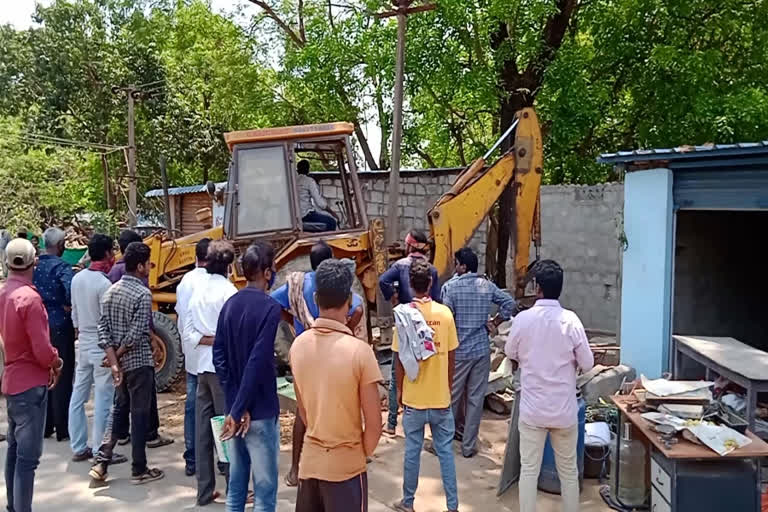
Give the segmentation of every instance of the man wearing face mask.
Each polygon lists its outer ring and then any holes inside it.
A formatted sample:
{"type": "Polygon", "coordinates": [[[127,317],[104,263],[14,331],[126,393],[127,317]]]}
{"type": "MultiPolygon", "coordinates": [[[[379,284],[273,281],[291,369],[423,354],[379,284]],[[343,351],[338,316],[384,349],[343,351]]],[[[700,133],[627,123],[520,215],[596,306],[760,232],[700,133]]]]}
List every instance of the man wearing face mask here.
{"type": "Polygon", "coordinates": [[[229,299],[222,309],[213,346],[213,361],[226,398],[227,415],[221,440],[229,440],[230,477],[226,512],[241,512],[245,509],[249,481],[252,477],[254,488],[254,511],[275,512],[278,482],[279,428],[279,403],[276,383],[274,341],[281,316],[281,306],[267,294],[275,279],[275,251],[268,242],[257,241],[247,249],[242,258],[242,266],[248,285],[229,299]]]}
{"type": "Polygon", "coordinates": [[[104,436],[108,417],[114,397],[114,386],[110,369],[101,365],[106,353],[99,345],[98,326],[102,311],[101,302],[111,283],[107,276],[114,262],[113,239],[105,234],[94,234],[88,245],[88,252],[91,262],[89,268],[78,273],[72,280],[72,318],[79,344],[79,352],[73,393],[69,405],[69,423],[70,443],[73,453],[73,461],[82,462],[92,457],[92,447],[98,447],[104,436]],[[85,412],[85,405],[89,398],[92,384],[94,385],[93,442],[88,444],[88,425],[85,412]]]}
{"type": "MultiPolygon", "coordinates": [[[[206,270],[209,276],[206,287],[197,287],[189,300],[183,331],[186,347],[194,346],[198,360],[197,394],[195,408],[195,452],[198,489],[197,502],[199,506],[207,506],[222,495],[215,490],[216,479],[214,459],[214,442],[210,420],[215,416],[223,415],[226,410],[225,396],[213,362],[213,346],[220,314],[227,300],[238,292],[228,277],[235,254],[233,245],[226,241],[214,241],[209,244],[206,262],[206,270]]],[[[228,469],[224,475],[228,481],[228,469]]]]}

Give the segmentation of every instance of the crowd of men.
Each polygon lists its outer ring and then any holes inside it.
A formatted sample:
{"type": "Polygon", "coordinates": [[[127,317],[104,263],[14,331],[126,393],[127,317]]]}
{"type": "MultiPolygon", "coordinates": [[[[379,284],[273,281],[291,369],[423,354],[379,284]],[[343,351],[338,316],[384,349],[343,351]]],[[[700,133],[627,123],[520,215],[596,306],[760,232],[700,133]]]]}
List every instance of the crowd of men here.
{"type": "MultiPolygon", "coordinates": [[[[356,278],[354,261],[334,258],[332,247],[320,241],[310,251],[311,272],[291,272],[282,286],[273,291],[277,272],[274,247],[258,240],[241,253],[240,262],[247,285],[238,291],[230,278],[237,253],[231,242],[202,239],[196,245],[196,268],[186,274],[177,287],[176,311],[185,359],[186,387],[183,457],[187,476],[196,476],[198,506],[225,499],[227,512],[242,511],[250,501],[257,511],[276,511],[278,483],[279,416],[274,345],[282,314],[292,315],[296,337],[290,351],[290,368],[297,400],[291,468],[284,482],[297,488],[297,512],[367,510],[368,486],[366,466],[383,432],[394,437],[400,417],[405,440],[402,499],[391,505],[400,512],[413,512],[427,424],[433,440],[425,448],[438,457],[448,512],[460,510],[453,446],[458,440],[463,457],[475,457],[490,366],[489,332],[518,311],[514,298],[478,273],[478,258],[469,247],[455,252],[455,275],[440,287],[436,268],[429,263],[430,244],[424,232],[411,231],[405,239],[406,255],[381,276],[379,284],[384,297],[397,306],[388,416],[382,426],[378,385],[383,380],[377,359],[366,338],[363,299],[351,290],[356,278]],[[217,464],[212,418],[225,417],[219,438],[228,448],[217,464]],[[217,474],[222,474],[225,489],[217,488],[217,474]]],[[[125,231],[118,240],[122,260],[115,262],[113,239],[95,233],[88,244],[89,266],[75,275],[63,259],[64,232],[54,227],[44,231],[44,253],[38,257],[30,240],[13,238],[4,246],[8,280],[0,291],[0,334],[5,342],[6,366],[2,381],[9,417],[6,481],[9,511],[28,512],[32,508],[34,477],[46,436],[70,442],[74,462],[94,460],[88,475],[97,482],[107,480],[109,466],[127,461],[127,457],[115,452],[116,445],[131,445],[131,475],[135,485],[163,479],[163,471],[148,464],[146,449],[173,442],[159,435],[154,359],[159,351],[153,340],[152,297],[148,285],[150,249],[135,232],[125,231]],[[94,387],[94,412],[90,438],[84,406],[94,387]],[[75,362],[75,339],[80,349],[75,362]]],[[[523,390],[520,409],[521,511],[535,511],[536,483],[547,433],[552,437],[567,512],[578,510],[576,372],[591,368],[593,360],[581,321],[557,302],[563,287],[563,271],[554,261],[542,261],[535,269],[538,302],[515,317],[504,351],[520,365],[523,390]]]]}

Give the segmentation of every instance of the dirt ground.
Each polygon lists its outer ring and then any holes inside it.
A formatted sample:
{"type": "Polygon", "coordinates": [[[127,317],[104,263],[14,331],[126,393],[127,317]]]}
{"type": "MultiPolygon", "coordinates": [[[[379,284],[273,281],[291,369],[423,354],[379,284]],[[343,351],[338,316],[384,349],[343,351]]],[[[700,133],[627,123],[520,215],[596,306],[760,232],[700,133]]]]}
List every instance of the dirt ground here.
{"type": "MultiPolygon", "coordinates": [[[[167,472],[164,480],[142,486],[133,486],[130,482],[130,464],[123,464],[112,468],[108,487],[95,489],[89,488],[88,463],[72,463],[68,444],[46,439],[41,464],[37,471],[35,495],[35,510],[56,510],[66,512],[135,512],[165,512],[199,510],[195,505],[195,479],[185,477],[183,471],[183,410],[184,394],[177,392],[159,394],[158,401],[163,433],[175,439],[175,444],[148,451],[149,462],[167,472]]],[[[499,499],[496,495],[508,425],[508,419],[487,412],[481,428],[481,453],[473,459],[456,458],[461,512],[518,512],[517,489],[515,485],[499,499]]],[[[369,512],[383,512],[391,510],[389,506],[401,498],[403,453],[404,443],[401,434],[393,439],[383,438],[369,466],[369,512]]],[[[425,452],[422,456],[421,476],[415,504],[417,512],[439,512],[446,509],[437,458],[425,452]]],[[[282,477],[290,466],[290,435],[293,416],[286,412],[281,418],[280,486],[278,492],[278,512],[292,512],[295,507],[296,489],[285,487],[282,477]]],[[[582,497],[582,512],[601,512],[609,510],[599,497],[597,481],[586,481],[582,497]]],[[[560,511],[559,497],[540,493],[539,512],[560,511]]],[[[5,401],[0,406],[0,431],[6,432],[5,401]]],[[[204,510],[225,510],[222,504],[212,504],[204,510]]],[[[0,464],[4,464],[5,452],[4,448],[0,452],[0,464]]],[[[0,507],[5,503],[4,493],[0,493],[0,507]]],[[[123,446],[119,452],[131,455],[123,446]]],[[[221,478],[218,485],[223,489],[224,483],[221,478]]]]}

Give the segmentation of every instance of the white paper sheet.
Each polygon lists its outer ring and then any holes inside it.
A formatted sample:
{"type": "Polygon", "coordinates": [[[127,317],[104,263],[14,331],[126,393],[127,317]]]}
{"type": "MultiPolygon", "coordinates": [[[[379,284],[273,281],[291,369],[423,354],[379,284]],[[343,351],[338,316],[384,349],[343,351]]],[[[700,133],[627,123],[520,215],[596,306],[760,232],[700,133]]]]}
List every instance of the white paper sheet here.
{"type": "Polygon", "coordinates": [[[648,379],[643,375],[641,375],[641,381],[644,388],[655,395],[663,397],[680,395],[701,389],[705,389],[714,385],[714,382],[702,381],[675,381],[664,379],[660,379],[652,380],[648,379]]]}

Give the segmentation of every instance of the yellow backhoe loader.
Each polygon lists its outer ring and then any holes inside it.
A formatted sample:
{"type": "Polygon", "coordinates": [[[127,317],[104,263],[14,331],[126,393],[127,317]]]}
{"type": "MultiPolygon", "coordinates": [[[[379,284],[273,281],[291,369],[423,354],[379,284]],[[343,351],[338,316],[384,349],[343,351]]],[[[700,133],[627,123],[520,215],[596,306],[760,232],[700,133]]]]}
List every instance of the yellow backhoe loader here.
{"type": "MultiPolygon", "coordinates": [[[[276,248],[278,273],[276,287],[283,282],[290,271],[309,271],[309,249],[321,239],[333,247],[335,256],[353,259],[357,265],[355,290],[367,299],[366,312],[375,307],[379,276],[399,253],[384,243],[385,225],[383,219],[368,219],[350,138],[354,128],[349,122],[242,131],[225,134],[225,139],[232,153],[227,185],[224,191],[225,214],[224,225],[177,239],[158,232],[145,240],[150,246],[153,266],[149,279],[153,300],[155,333],[162,342],[163,357],[157,368],[157,386],[159,390],[168,389],[182,372],[183,364],[180,339],[175,323],[175,287],[195,261],[195,243],[203,238],[230,240],[240,252],[256,239],[269,240],[276,248]],[[300,158],[318,162],[323,168],[338,168],[343,195],[332,211],[340,220],[338,231],[320,232],[322,226],[304,222],[300,219],[296,166],[300,158]]],[[[535,110],[528,108],[518,112],[514,123],[487,154],[474,162],[458,176],[453,186],[429,210],[430,235],[435,248],[432,258],[442,280],[449,278],[453,271],[453,252],[466,245],[509,183],[513,182],[516,193],[514,239],[515,295],[523,297],[532,239],[538,244],[540,230],[538,213],[543,157],[542,137],[535,110]],[[492,154],[508,137],[514,137],[510,150],[494,161],[488,161],[492,154]]],[[[285,360],[292,339],[286,322],[276,342],[276,354],[285,360]]],[[[236,285],[243,287],[245,280],[238,263],[232,277],[236,285]]]]}

